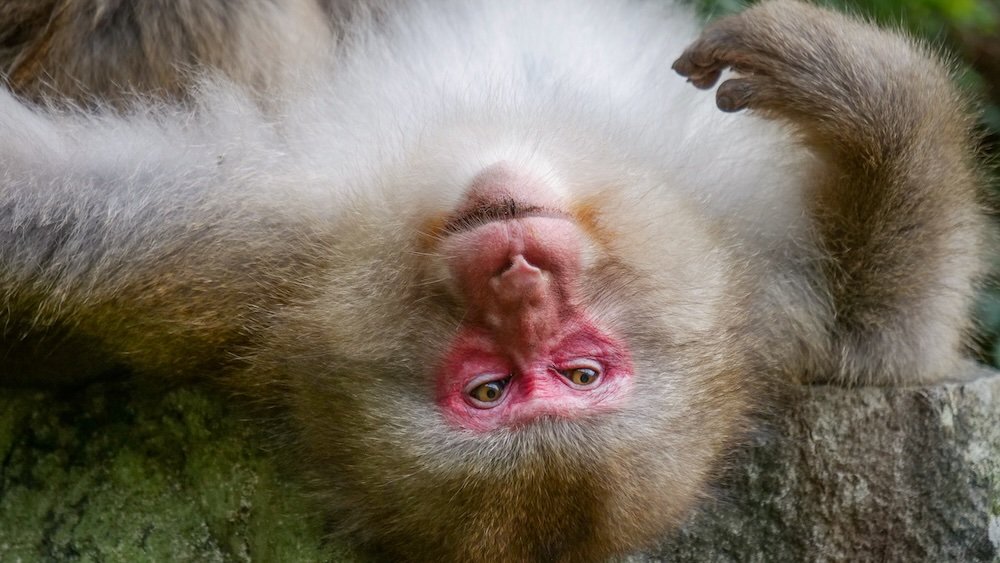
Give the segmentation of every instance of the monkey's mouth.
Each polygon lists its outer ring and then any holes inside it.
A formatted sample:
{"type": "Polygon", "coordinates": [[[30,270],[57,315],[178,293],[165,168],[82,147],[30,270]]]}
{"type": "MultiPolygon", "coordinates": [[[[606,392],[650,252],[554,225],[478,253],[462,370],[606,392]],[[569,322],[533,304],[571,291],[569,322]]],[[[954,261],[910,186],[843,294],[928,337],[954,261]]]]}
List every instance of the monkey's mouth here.
{"type": "Polygon", "coordinates": [[[448,218],[443,228],[443,232],[448,235],[463,232],[492,222],[516,220],[531,217],[541,217],[561,219],[569,219],[568,215],[560,210],[521,202],[509,197],[505,197],[499,200],[487,201],[480,201],[462,209],[457,213],[448,218]]]}

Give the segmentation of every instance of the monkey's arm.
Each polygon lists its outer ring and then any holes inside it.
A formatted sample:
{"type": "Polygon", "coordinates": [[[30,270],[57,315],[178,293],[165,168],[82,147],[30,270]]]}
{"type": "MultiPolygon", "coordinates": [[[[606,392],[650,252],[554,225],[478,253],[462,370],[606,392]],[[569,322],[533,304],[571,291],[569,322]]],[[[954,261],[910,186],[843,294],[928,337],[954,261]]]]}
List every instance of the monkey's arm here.
{"type": "MultiPolygon", "coordinates": [[[[152,372],[182,373],[229,362],[264,312],[289,295],[299,281],[307,283],[308,245],[303,238],[311,204],[301,205],[287,193],[295,184],[280,171],[280,157],[263,138],[274,134],[245,107],[230,106],[232,113],[203,108],[197,120],[185,115],[134,116],[127,119],[84,117],[34,111],[0,90],[0,311],[4,352],[0,373],[10,374],[15,366],[37,366],[41,372],[59,370],[43,362],[65,339],[109,354],[114,360],[152,372]],[[19,364],[16,356],[36,351],[39,355],[19,364]]],[[[86,366],[70,366],[77,374],[86,370],[86,366]]]]}
{"type": "Polygon", "coordinates": [[[810,312],[821,328],[801,365],[811,379],[834,378],[842,382],[905,380],[926,381],[948,376],[956,368],[980,262],[982,216],[976,203],[978,179],[974,161],[973,121],[946,68],[935,56],[910,40],[838,14],[795,2],[776,0],[714,23],[675,63],[674,68],[701,89],[713,86],[727,66],[738,74],[718,87],[717,106],[727,113],[747,109],[794,124],[806,144],[820,157],[826,169],[808,194],[822,256],[812,283],[822,302],[810,312]]]}

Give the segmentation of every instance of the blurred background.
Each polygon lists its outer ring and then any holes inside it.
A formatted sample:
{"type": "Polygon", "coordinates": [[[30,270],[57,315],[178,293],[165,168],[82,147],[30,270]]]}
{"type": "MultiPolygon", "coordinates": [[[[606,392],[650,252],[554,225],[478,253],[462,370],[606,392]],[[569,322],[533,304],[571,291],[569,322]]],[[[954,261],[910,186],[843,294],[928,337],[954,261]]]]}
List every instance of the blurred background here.
{"type": "MultiPolygon", "coordinates": [[[[912,34],[923,38],[953,58],[957,62],[959,82],[979,103],[984,160],[991,183],[985,197],[996,227],[1000,218],[1000,101],[1000,0],[813,0],[838,9],[864,15],[882,24],[907,30],[912,34]]],[[[993,266],[990,276],[985,281],[977,307],[978,328],[975,340],[976,354],[986,363],[1000,368],[1000,244],[994,241],[990,254],[993,266]]],[[[743,0],[692,0],[705,16],[712,18],[738,11],[744,6],[743,0]]]]}

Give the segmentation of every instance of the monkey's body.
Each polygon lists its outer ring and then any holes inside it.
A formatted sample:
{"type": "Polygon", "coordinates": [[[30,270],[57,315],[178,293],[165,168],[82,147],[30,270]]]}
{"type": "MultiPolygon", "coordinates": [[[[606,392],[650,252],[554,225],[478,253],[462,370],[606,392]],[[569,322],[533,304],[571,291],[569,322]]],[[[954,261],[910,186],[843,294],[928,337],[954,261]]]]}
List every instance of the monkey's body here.
{"type": "Polygon", "coordinates": [[[695,90],[669,68],[699,30],[684,11],[633,2],[418,2],[354,19],[338,44],[328,59],[304,62],[295,82],[276,81],[263,110],[235,84],[206,83],[185,107],[156,106],[121,117],[33,111],[5,93],[0,100],[0,287],[11,351],[47,346],[46,334],[68,334],[140,373],[170,378],[215,372],[245,392],[258,392],[287,406],[301,439],[297,449],[339,531],[394,556],[464,560],[593,559],[626,552],[669,531],[699,497],[720,456],[743,432],[771,377],[917,383],[946,377],[957,362],[979,260],[981,232],[968,117],[942,66],[901,38],[798,4],[770,3],[718,24],[675,65],[699,87],[712,85],[719,67],[735,64],[746,78],[720,87],[719,108],[760,110],[754,115],[721,113],[713,96],[695,90]]]}

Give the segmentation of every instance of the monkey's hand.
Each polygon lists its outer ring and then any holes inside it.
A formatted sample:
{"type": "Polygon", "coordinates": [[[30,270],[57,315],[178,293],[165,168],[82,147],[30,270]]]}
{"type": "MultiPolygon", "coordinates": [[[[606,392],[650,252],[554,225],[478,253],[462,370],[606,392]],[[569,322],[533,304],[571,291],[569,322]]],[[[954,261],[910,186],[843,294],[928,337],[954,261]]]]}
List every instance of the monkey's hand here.
{"type": "Polygon", "coordinates": [[[920,44],[904,36],[833,12],[790,0],[771,0],[711,24],[672,66],[698,88],[712,88],[727,67],[736,73],[717,88],[716,103],[726,113],[747,109],[763,116],[790,122],[825,166],[807,188],[817,237],[813,242],[825,257],[812,284],[827,302],[817,309],[829,334],[811,339],[808,365],[816,366],[811,378],[846,381],[935,380],[955,370],[979,264],[982,218],[975,199],[980,180],[976,172],[971,113],[953,83],[947,66],[920,44]]]}
{"type": "Polygon", "coordinates": [[[810,143],[852,157],[875,149],[877,156],[896,156],[882,153],[888,143],[906,142],[941,124],[960,136],[968,122],[947,68],[933,55],[912,40],[840,14],[802,3],[786,0],[773,0],[713,23],[674,63],[673,68],[700,89],[714,87],[724,69],[731,68],[737,75],[721,83],[716,93],[717,106],[726,113],[749,109],[768,116],[788,119],[804,130],[810,143]]]}

